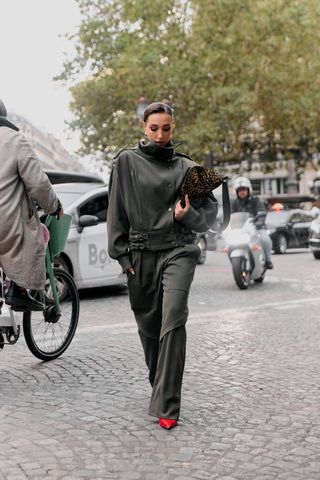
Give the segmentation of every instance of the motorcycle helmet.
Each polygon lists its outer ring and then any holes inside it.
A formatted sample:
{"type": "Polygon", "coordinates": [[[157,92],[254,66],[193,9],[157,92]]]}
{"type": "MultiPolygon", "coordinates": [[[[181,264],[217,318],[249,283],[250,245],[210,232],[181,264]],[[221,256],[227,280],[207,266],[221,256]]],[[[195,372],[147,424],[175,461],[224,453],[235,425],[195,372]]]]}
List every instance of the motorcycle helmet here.
{"type": "Polygon", "coordinates": [[[238,189],[243,188],[247,188],[250,196],[252,193],[252,186],[250,180],[246,177],[240,176],[242,177],[237,177],[234,181],[233,185],[236,192],[237,194],[238,189]]]}

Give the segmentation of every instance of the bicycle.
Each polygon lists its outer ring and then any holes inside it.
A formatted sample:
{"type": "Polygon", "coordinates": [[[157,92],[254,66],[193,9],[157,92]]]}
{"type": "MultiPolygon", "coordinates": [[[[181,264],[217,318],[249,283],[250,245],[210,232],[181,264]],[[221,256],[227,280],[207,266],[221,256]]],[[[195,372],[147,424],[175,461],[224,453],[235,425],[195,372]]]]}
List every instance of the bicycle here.
{"type": "Polygon", "coordinates": [[[46,284],[43,290],[29,292],[32,296],[44,304],[44,311],[38,311],[24,312],[22,316],[4,303],[4,276],[2,270],[0,274],[2,309],[0,316],[0,352],[6,343],[12,345],[18,341],[22,324],[26,343],[31,353],[41,360],[46,361],[55,359],[65,352],[73,338],[78,324],[80,303],[78,291],[72,276],[65,270],[54,267],[54,258],[62,252],[66,243],[71,222],[71,215],[63,214],[59,220],[52,216],[47,216],[44,222],[50,233],[50,238],[46,250],[45,262],[46,268],[46,284]]]}

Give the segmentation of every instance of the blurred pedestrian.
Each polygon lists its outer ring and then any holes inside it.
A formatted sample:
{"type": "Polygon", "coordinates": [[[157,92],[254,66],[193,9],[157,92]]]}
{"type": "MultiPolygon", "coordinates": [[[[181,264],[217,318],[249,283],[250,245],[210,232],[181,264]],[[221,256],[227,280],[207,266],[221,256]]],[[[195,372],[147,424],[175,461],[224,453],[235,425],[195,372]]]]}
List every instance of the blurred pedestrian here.
{"type": "Polygon", "coordinates": [[[314,201],[312,207],[310,211],[312,215],[314,215],[316,218],[319,214],[320,216],[320,200],[318,199],[314,201]]]}

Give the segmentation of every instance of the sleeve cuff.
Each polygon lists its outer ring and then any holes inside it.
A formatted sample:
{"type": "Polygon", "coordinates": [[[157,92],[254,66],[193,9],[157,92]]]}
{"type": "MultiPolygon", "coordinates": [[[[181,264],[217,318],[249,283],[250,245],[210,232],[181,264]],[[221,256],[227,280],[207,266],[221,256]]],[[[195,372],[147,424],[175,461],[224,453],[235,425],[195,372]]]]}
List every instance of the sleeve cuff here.
{"type": "Polygon", "coordinates": [[[132,267],[132,263],[130,255],[129,255],[126,254],[121,256],[117,259],[124,272],[125,272],[129,269],[128,268],[132,267]]]}
{"type": "Polygon", "coordinates": [[[198,219],[199,215],[199,214],[191,205],[190,207],[184,216],[181,218],[180,223],[187,227],[188,228],[193,229],[194,225],[198,219]]]}

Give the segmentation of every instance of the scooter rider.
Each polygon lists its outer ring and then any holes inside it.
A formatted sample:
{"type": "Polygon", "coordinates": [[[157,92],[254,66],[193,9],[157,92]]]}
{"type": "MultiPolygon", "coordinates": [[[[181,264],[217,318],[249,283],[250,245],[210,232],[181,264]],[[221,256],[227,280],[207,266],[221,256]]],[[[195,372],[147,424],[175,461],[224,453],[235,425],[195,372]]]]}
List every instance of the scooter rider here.
{"type": "Polygon", "coordinates": [[[266,230],[265,223],[266,213],[267,215],[266,209],[262,201],[256,196],[252,196],[252,186],[250,180],[246,177],[241,176],[235,179],[233,184],[236,194],[236,198],[231,203],[231,213],[240,212],[247,212],[255,219],[254,222],[259,232],[261,243],[266,257],[265,266],[268,269],[273,269],[273,264],[271,260],[271,256],[272,242],[266,230]]]}

